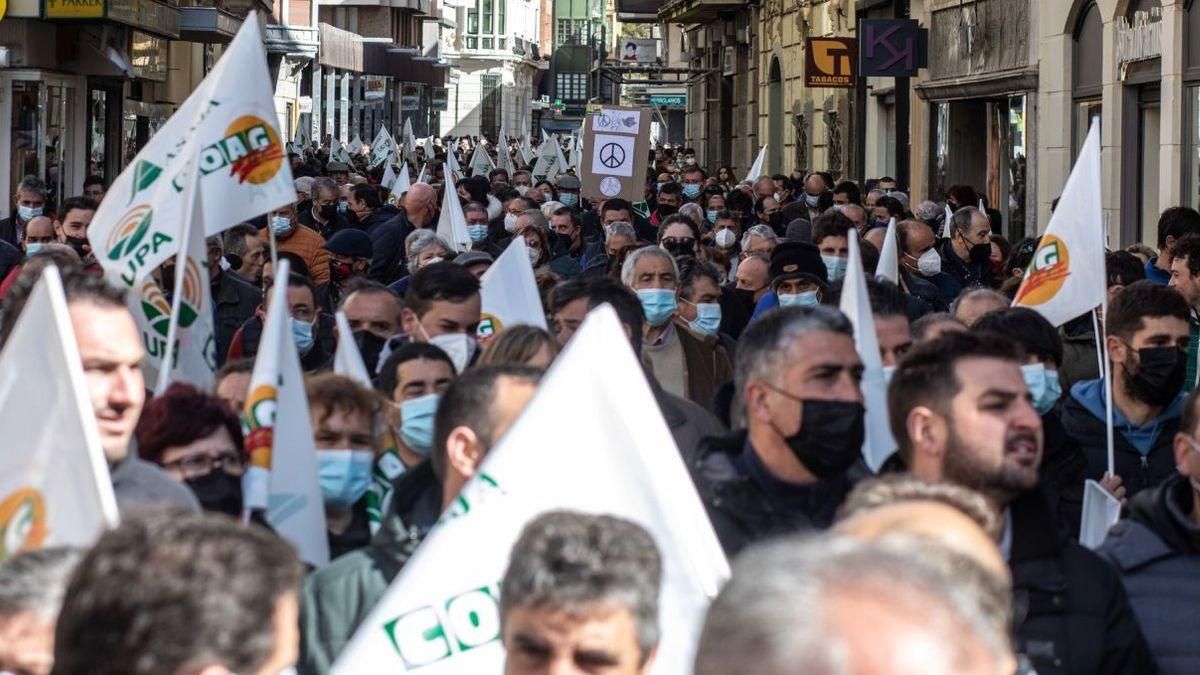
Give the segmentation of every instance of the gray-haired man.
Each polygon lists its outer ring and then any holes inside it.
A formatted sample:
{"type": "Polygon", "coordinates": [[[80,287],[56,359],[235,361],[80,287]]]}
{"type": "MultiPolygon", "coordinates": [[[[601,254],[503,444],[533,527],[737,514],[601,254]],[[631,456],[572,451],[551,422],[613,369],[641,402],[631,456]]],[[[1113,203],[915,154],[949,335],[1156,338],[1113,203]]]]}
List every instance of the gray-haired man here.
{"type": "Polygon", "coordinates": [[[0,564],[0,672],[25,673],[41,675],[49,673],[53,662],[54,633],[56,621],[69,578],[80,556],[76,550],[65,548],[49,548],[17,555],[0,564]]]}
{"type": "Polygon", "coordinates": [[[638,525],[616,517],[559,511],[544,514],[528,523],[513,548],[508,569],[501,585],[500,606],[503,644],[507,652],[505,675],[541,675],[573,673],[604,673],[608,675],[636,675],[650,672],[659,638],[658,601],[663,566],[657,547],[648,533],[638,525]]]}

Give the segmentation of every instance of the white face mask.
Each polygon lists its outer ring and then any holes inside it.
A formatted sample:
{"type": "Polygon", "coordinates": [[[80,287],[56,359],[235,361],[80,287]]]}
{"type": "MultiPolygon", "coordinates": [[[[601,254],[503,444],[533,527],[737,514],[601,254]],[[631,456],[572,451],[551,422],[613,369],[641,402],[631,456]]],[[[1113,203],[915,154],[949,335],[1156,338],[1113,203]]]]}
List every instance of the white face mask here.
{"type": "Polygon", "coordinates": [[[440,348],[447,354],[454,365],[457,373],[461,374],[469,364],[478,346],[474,337],[463,333],[446,333],[430,338],[422,325],[418,321],[418,326],[428,343],[440,348]]]}
{"type": "Polygon", "coordinates": [[[731,229],[723,229],[715,233],[714,239],[717,246],[723,248],[729,248],[734,245],[736,237],[731,229]]]}
{"type": "Polygon", "coordinates": [[[917,260],[918,271],[924,276],[929,277],[934,276],[941,272],[941,260],[940,256],[936,250],[932,248],[922,254],[917,260]]]}
{"type": "Polygon", "coordinates": [[[541,253],[539,249],[527,248],[527,252],[530,262],[532,266],[536,267],[541,256],[541,253]]]}
{"type": "Polygon", "coordinates": [[[514,232],[517,224],[517,216],[511,213],[507,213],[504,218],[504,226],[507,231],[511,233],[514,232]]]}
{"type": "Polygon", "coordinates": [[[525,196],[530,189],[531,186],[525,185],[519,185],[515,188],[521,196],[525,196]]]}

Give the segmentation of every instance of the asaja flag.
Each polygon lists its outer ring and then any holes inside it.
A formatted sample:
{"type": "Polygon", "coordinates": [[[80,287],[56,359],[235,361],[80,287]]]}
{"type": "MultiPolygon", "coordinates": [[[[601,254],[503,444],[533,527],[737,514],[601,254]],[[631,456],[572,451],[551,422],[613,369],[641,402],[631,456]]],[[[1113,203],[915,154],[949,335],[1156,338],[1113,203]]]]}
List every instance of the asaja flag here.
{"type": "Polygon", "coordinates": [[[165,360],[171,366],[160,368],[155,393],[161,395],[172,381],[188,382],[205,392],[212,388],[217,368],[217,351],[213,320],[213,304],[211,296],[204,222],[202,188],[194,171],[189,178],[184,198],[188,216],[182,224],[182,249],[176,257],[174,291],[166,343],[167,353],[165,360]]]}
{"type": "Polygon", "coordinates": [[[454,251],[459,252],[469,251],[472,244],[466,222],[465,215],[456,190],[456,183],[447,164],[443,164],[444,182],[444,197],[436,233],[452,245],[454,251]]]}
{"type": "Polygon", "coordinates": [[[745,181],[751,183],[763,175],[767,149],[767,145],[764,144],[761,148],[748,173],[745,181]]]}
{"type": "Polygon", "coordinates": [[[482,140],[475,144],[474,151],[470,160],[470,166],[472,170],[472,175],[478,175],[487,176],[490,171],[495,167],[488,153],[484,147],[482,140]]]}
{"type": "Polygon", "coordinates": [[[180,248],[181,225],[187,216],[181,195],[192,167],[192,157],[198,154],[207,235],[211,235],[295,201],[296,197],[290,165],[287,161],[275,111],[274,88],[268,72],[258,13],[251,12],[215,67],[113,183],[89,226],[89,239],[104,270],[116,272],[123,288],[132,288],[180,248]]]}
{"type": "Polygon", "coordinates": [[[853,325],[855,346],[864,365],[861,388],[864,397],[865,415],[864,421],[865,429],[863,456],[868,466],[873,472],[877,472],[884,462],[896,449],[896,444],[892,435],[888,419],[887,397],[881,356],[868,294],[857,231],[853,230],[849,234],[849,256],[839,308],[849,319],[853,325]]]}
{"type": "Polygon", "coordinates": [[[333,371],[337,374],[349,377],[369,389],[373,388],[373,384],[355,340],[348,319],[343,311],[338,311],[335,316],[338,333],[337,345],[334,357],[333,371]]]}
{"type": "Polygon", "coordinates": [[[511,549],[525,523],[548,510],[563,509],[618,516],[638,523],[653,536],[664,565],[658,617],[663,630],[652,672],[659,675],[691,673],[697,639],[707,606],[729,574],[728,566],[693,483],[675,445],[615,312],[607,305],[592,312],[545,377],[524,412],[494,448],[358,630],[332,670],[334,674],[393,673],[500,675],[505,657],[500,641],[499,588],[511,549]]]}
{"type": "Polygon", "coordinates": [[[57,266],[47,266],[18,318],[0,358],[0,428],[4,428],[4,439],[0,446],[0,562],[20,552],[52,546],[89,547],[105,529],[117,525],[118,513],[109,473],[91,404],[86,394],[88,390],[57,266]]]}
{"type": "MultiPolygon", "coordinates": [[[[293,340],[285,293],[272,293],[245,405],[243,425],[250,464],[242,480],[245,509],[265,510],[267,520],[277,533],[291,543],[305,562],[318,567],[330,562],[322,493],[319,486],[317,463],[305,387],[297,350],[293,340]]],[[[276,278],[286,279],[289,272],[289,261],[280,259],[276,278]]]]}
{"type": "Polygon", "coordinates": [[[388,198],[388,202],[393,205],[398,205],[405,194],[410,188],[411,184],[408,164],[405,161],[401,166],[399,173],[390,188],[390,192],[388,198]]]}
{"type": "Polygon", "coordinates": [[[391,136],[385,128],[381,127],[372,144],[371,149],[371,157],[369,163],[369,168],[372,169],[387,161],[390,169],[390,162],[388,161],[395,149],[395,143],[391,136]]]}
{"type": "Polygon", "coordinates": [[[876,269],[876,276],[885,278],[893,283],[899,284],[899,255],[896,228],[896,221],[893,216],[889,220],[884,240],[882,244],[876,269]]]}
{"type": "Polygon", "coordinates": [[[1013,302],[1013,306],[1024,306],[1036,310],[1057,327],[1101,305],[1105,298],[1107,283],[1105,263],[1105,232],[1101,204],[1101,161],[1099,125],[1094,122],[1062,192],[1059,202],[1040,241],[1013,302]]]}
{"type": "Polygon", "coordinates": [[[478,342],[485,343],[506,328],[517,325],[532,325],[543,329],[547,328],[545,315],[533,270],[528,254],[528,249],[523,237],[513,237],[511,243],[481,278],[481,319],[477,332],[478,342]]]}

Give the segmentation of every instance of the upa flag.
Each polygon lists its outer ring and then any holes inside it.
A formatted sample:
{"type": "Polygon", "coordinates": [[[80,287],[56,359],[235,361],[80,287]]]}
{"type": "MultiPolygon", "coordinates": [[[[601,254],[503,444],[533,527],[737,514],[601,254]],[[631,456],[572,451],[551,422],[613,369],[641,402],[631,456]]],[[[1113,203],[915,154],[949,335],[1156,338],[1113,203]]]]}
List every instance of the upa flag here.
{"type": "Polygon", "coordinates": [[[763,175],[767,149],[767,145],[764,144],[761,148],[748,173],[745,181],[751,183],[763,175]]]}
{"type": "Polygon", "coordinates": [[[456,183],[447,164],[443,164],[444,184],[444,197],[436,232],[441,237],[451,244],[453,251],[460,252],[470,251],[472,243],[462,207],[456,191],[456,183]]]}
{"type": "MultiPolygon", "coordinates": [[[[308,406],[297,349],[293,340],[285,293],[272,293],[246,401],[243,422],[246,452],[251,462],[243,478],[244,505],[247,510],[265,510],[267,520],[275,531],[293,545],[303,561],[319,568],[330,562],[322,493],[319,486],[317,464],[308,406]]],[[[286,279],[289,271],[289,261],[280,259],[277,278],[286,279]]]]}
{"type": "Polygon", "coordinates": [[[1024,306],[1036,310],[1057,327],[1101,305],[1105,298],[1107,283],[1105,260],[1105,234],[1101,203],[1101,160],[1099,126],[1094,122],[1062,192],[1058,206],[1038,244],[1031,262],[1013,302],[1013,306],[1024,306]]]}
{"type": "Polygon", "coordinates": [[[385,128],[381,127],[372,144],[371,149],[371,157],[369,163],[369,168],[373,169],[386,161],[390,165],[389,159],[392,155],[395,149],[395,143],[391,136],[385,128]]]}
{"type": "Polygon", "coordinates": [[[373,388],[372,381],[356,343],[346,315],[343,311],[338,311],[335,316],[338,333],[337,345],[334,358],[333,370],[337,374],[351,378],[369,389],[373,388]]]}
{"type": "Polygon", "coordinates": [[[493,163],[482,141],[475,144],[475,148],[470,160],[470,165],[473,176],[478,175],[487,176],[490,171],[496,167],[493,163]]]}
{"type": "Polygon", "coordinates": [[[865,416],[864,420],[865,432],[863,456],[870,470],[877,473],[883,463],[897,448],[889,426],[887,402],[887,384],[884,378],[882,361],[866,284],[866,278],[859,245],[857,231],[851,231],[849,237],[849,257],[839,309],[847,316],[853,325],[855,345],[864,366],[861,387],[864,396],[865,416]]]}
{"type": "Polygon", "coordinates": [[[490,453],[360,627],[332,669],[333,674],[394,673],[498,675],[504,671],[505,653],[500,643],[499,588],[511,549],[524,525],[543,512],[560,509],[617,516],[637,523],[652,535],[664,565],[658,621],[664,628],[651,672],[660,675],[690,673],[704,612],[729,573],[727,562],[703,507],[615,312],[607,305],[592,312],[545,377],[526,409],[490,453]]]}
{"type": "Polygon", "coordinates": [[[899,284],[899,270],[898,247],[896,232],[896,221],[893,216],[889,221],[876,268],[876,276],[885,278],[893,283],[899,284]]]}
{"type": "Polygon", "coordinates": [[[57,266],[47,265],[17,320],[0,358],[0,424],[4,430],[4,441],[0,445],[0,563],[19,552],[51,546],[89,547],[105,529],[117,525],[118,513],[109,472],[96,423],[68,309],[57,266]]]}
{"type": "MultiPolygon", "coordinates": [[[[159,380],[163,361],[166,356],[171,313],[171,305],[160,285],[153,276],[148,276],[126,291],[126,307],[134,319],[143,343],[145,354],[143,361],[143,375],[148,386],[155,386],[159,380]]],[[[121,288],[122,282],[118,272],[105,272],[106,281],[121,288]]]]}
{"type": "Polygon", "coordinates": [[[104,270],[114,273],[122,288],[131,289],[180,248],[180,226],[188,216],[181,195],[190,172],[198,168],[204,201],[205,235],[211,235],[295,201],[296,195],[291,170],[279,129],[258,14],[251,12],[215,67],[115,180],[89,226],[89,241],[104,270]],[[198,156],[196,168],[191,158],[198,156]]]}
{"type": "Polygon", "coordinates": [[[513,237],[511,243],[481,278],[481,319],[477,331],[477,340],[484,345],[494,336],[506,328],[517,325],[529,325],[547,329],[545,314],[525,242],[523,237],[513,237]]]}
{"type": "Polygon", "coordinates": [[[182,236],[183,246],[176,258],[174,288],[166,345],[167,355],[163,361],[170,366],[160,368],[155,394],[160,396],[170,383],[177,381],[190,383],[204,392],[212,388],[217,368],[216,338],[213,325],[213,305],[210,289],[203,209],[202,189],[196,173],[192,172],[183,196],[189,217],[182,223],[182,236]]]}
{"type": "Polygon", "coordinates": [[[407,162],[401,164],[400,172],[391,186],[388,201],[391,205],[399,205],[404,195],[409,189],[411,185],[409,169],[407,162]]]}

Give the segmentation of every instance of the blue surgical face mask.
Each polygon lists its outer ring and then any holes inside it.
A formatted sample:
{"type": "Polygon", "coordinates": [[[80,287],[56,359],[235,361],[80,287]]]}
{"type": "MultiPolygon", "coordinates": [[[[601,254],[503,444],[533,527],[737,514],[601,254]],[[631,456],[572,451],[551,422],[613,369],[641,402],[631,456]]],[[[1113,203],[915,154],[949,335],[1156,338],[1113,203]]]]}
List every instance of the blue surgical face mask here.
{"type": "Polygon", "coordinates": [[[347,212],[349,208],[348,202],[344,201],[339,201],[337,207],[337,212],[343,214],[347,212]]]}
{"type": "Polygon", "coordinates": [[[488,235],[488,227],[485,223],[478,225],[468,225],[468,231],[472,242],[477,243],[485,241],[488,235]]]}
{"type": "Polygon", "coordinates": [[[34,243],[30,243],[26,245],[26,253],[27,257],[31,257],[43,250],[46,244],[41,242],[36,242],[34,243]]]}
{"type": "Polygon", "coordinates": [[[403,442],[412,450],[423,457],[428,457],[432,448],[433,428],[434,417],[441,397],[435,393],[404,401],[400,404],[401,426],[400,431],[403,442]]]}
{"type": "Polygon", "coordinates": [[[675,293],[673,289],[644,289],[636,291],[643,308],[645,317],[650,326],[657,327],[666,323],[673,315],[677,308],[675,293]]]}
{"type": "Polygon", "coordinates": [[[784,308],[791,307],[796,307],[815,306],[819,304],[818,292],[814,290],[802,292],[798,294],[781,294],[777,296],[779,302],[779,306],[784,308]]]}
{"type": "Polygon", "coordinates": [[[707,210],[706,213],[706,220],[710,223],[715,223],[715,221],[719,212],[715,210],[707,210]]]}
{"type": "Polygon", "coordinates": [[[827,269],[827,275],[830,283],[834,283],[840,280],[844,277],[846,271],[848,259],[843,257],[822,255],[821,257],[827,269]]]}
{"type": "Polygon", "coordinates": [[[1022,374],[1033,399],[1032,404],[1039,414],[1045,414],[1052,409],[1062,393],[1058,372],[1054,370],[1049,370],[1041,363],[1021,365],[1022,374]]]}
{"type": "Polygon", "coordinates": [[[270,226],[276,235],[277,236],[284,235],[291,231],[292,228],[291,219],[285,216],[272,216],[270,219],[270,226]]]}
{"type": "Polygon", "coordinates": [[[36,217],[43,215],[44,207],[30,207],[18,205],[17,210],[19,218],[24,221],[28,221],[36,217]]]}
{"type": "Polygon", "coordinates": [[[696,319],[688,323],[692,329],[705,335],[717,335],[722,318],[722,312],[720,304],[716,303],[699,303],[695,304],[697,315],[696,319]]]}
{"type": "Polygon", "coordinates": [[[294,318],[289,318],[293,339],[301,356],[306,355],[312,348],[314,344],[313,324],[308,322],[300,321],[294,318]]]}
{"type": "Polygon", "coordinates": [[[685,184],[682,188],[682,192],[685,198],[690,200],[696,198],[701,192],[701,186],[698,184],[685,184]]]}
{"type": "Polygon", "coordinates": [[[808,207],[815,209],[819,204],[819,195],[813,195],[805,194],[805,201],[808,207]]]}
{"type": "Polygon", "coordinates": [[[572,193],[564,192],[559,195],[559,200],[564,206],[573,207],[577,205],[579,201],[579,196],[572,193]]]}
{"type": "Polygon", "coordinates": [[[373,465],[373,453],[368,450],[317,450],[319,482],[325,504],[337,510],[345,510],[350,508],[362,498],[371,484],[373,465]]]}

